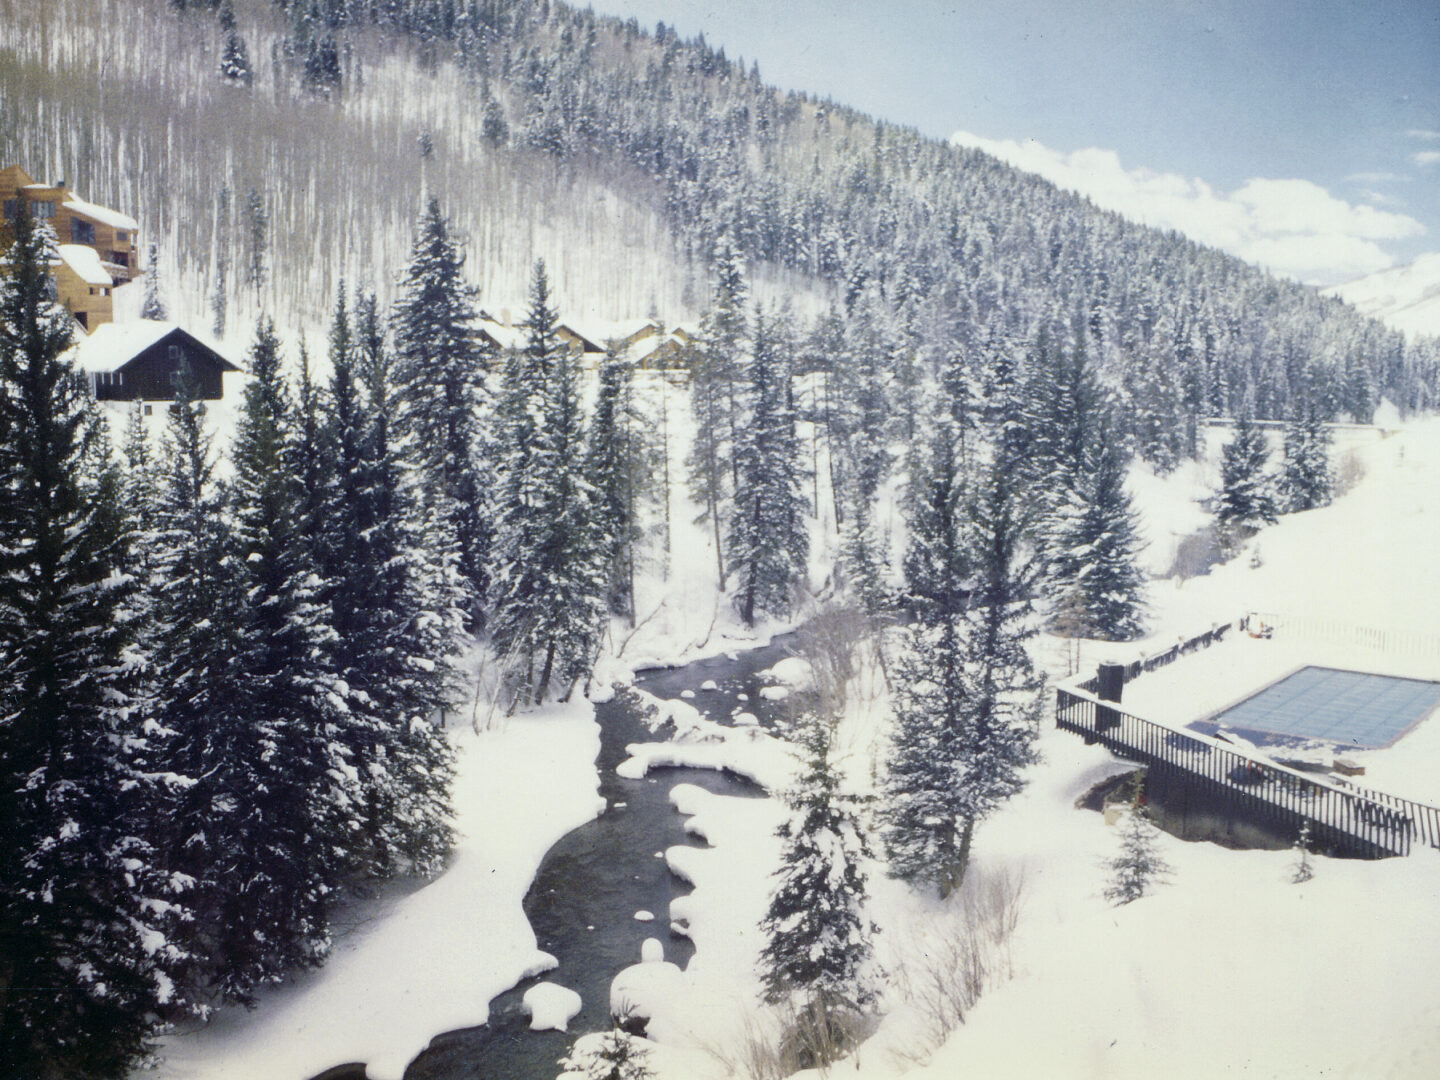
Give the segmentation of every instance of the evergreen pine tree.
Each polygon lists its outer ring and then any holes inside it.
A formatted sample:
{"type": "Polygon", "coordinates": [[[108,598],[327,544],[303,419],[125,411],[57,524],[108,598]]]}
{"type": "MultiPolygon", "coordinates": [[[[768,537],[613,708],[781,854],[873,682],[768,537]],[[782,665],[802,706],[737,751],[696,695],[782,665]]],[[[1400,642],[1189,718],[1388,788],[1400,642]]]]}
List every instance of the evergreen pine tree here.
{"type": "Polygon", "coordinates": [[[691,398],[697,429],[687,464],[692,494],[704,506],[704,515],[711,523],[715,544],[719,587],[724,590],[727,577],[723,537],[725,530],[726,496],[738,478],[734,447],[739,433],[738,402],[741,357],[749,336],[745,308],[748,292],[738,251],[725,239],[717,248],[713,269],[715,284],[710,307],[702,318],[699,337],[691,357],[691,398]]]}
{"type": "Polygon", "coordinates": [[[248,86],[252,82],[253,74],[247,48],[237,29],[232,0],[222,0],[218,16],[219,24],[224,36],[224,40],[219,68],[221,76],[229,82],[248,86]]]}
{"type": "Polygon", "coordinates": [[[730,562],[738,579],[734,604],[748,626],[760,612],[784,617],[791,611],[795,587],[804,577],[810,545],[804,519],[808,506],[803,492],[801,450],[796,432],[792,388],[792,344],[781,332],[779,321],[757,310],[748,368],[747,411],[735,450],[737,469],[729,543],[730,562]]]}
{"type": "Polygon", "coordinates": [[[395,378],[401,410],[397,419],[405,436],[424,457],[425,499],[452,528],[459,553],[461,571],[473,588],[470,613],[472,625],[480,622],[480,603],[487,591],[493,528],[487,478],[481,458],[482,433],[479,417],[484,386],[483,357],[473,325],[478,313],[474,303],[475,290],[463,278],[465,258],[436,199],[431,198],[421,219],[392,319],[396,360],[395,378]]]}
{"type": "Polygon", "coordinates": [[[506,360],[499,419],[502,480],[496,535],[495,609],[491,640],[499,655],[510,658],[517,702],[529,693],[538,704],[556,680],[566,688],[592,665],[604,612],[603,566],[590,522],[595,491],[581,472],[583,443],[576,361],[557,334],[558,315],[551,305],[549,280],[543,261],[538,261],[533,272],[525,346],[506,360]]]}
{"type": "Polygon", "coordinates": [[[1144,782],[1143,771],[1137,770],[1132,777],[1131,803],[1120,836],[1120,851],[1108,864],[1112,879],[1104,891],[1105,898],[1117,906],[1129,903],[1144,896],[1156,881],[1162,880],[1173,871],[1157,852],[1158,830],[1152,821],[1143,800],[1144,782]]]}
{"type": "Polygon", "coordinates": [[[134,707],[132,584],[123,572],[125,535],[118,471],[108,459],[107,438],[84,377],[64,359],[71,320],[56,303],[48,267],[58,260],[55,235],[23,210],[13,222],[14,240],[0,284],[0,717],[0,969],[6,989],[0,1000],[0,1058],[14,1075],[103,1079],[123,1075],[145,1049],[155,1015],[178,1006],[175,975],[184,958],[173,937],[185,898],[159,866],[145,818],[164,792],[141,768],[148,736],[134,707]]]}
{"type": "Polygon", "coordinates": [[[1294,513],[1325,506],[1331,502],[1334,481],[1329,461],[1330,433],[1324,423],[1324,417],[1317,387],[1318,377],[1313,370],[1307,370],[1293,401],[1284,434],[1284,456],[1279,483],[1279,498],[1285,512],[1294,513]]]}
{"type": "Polygon", "coordinates": [[[1292,868],[1291,881],[1295,884],[1302,884],[1312,879],[1314,874],[1310,859],[1310,849],[1312,841],[1311,823],[1308,818],[1303,821],[1294,845],[1295,861],[1292,868]]]}
{"type": "Polygon", "coordinates": [[[164,320],[167,316],[166,308],[161,297],[160,267],[157,244],[152,240],[148,249],[144,296],[140,316],[144,320],[164,320]]]}
{"type": "Polygon", "coordinates": [[[1216,497],[1215,510],[1217,523],[1223,531],[1240,530],[1254,531],[1264,524],[1273,524],[1277,519],[1275,502],[1266,468],[1268,451],[1263,431],[1255,424],[1246,410],[1237,419],[1234,438],[1222,448],[1221,488],[1216,497]]]}
{"type": "Polygon", "coordinates": [[[255,290],[257,307],[260,302],[261,293],[268,276],[267,260],[269,216],[263,198],[257,190],[252,188],[248,193],[246,207],[246,231],[247,245],[246,284],[255,290]]]}
{"type": "MultiPolygon", "coordinates": [[[[847,1049],[846,1033],[854,1030],[853,1020],[876,999],[871,940],[877,929],[866,917],[867,877],[861,862],[871,854],[860,822],[858,798],[844,791],[832,759],[832,730],[823,718],[810,714],[798,719],[796,736],[804,755],[801,775],[783,797],[790,814],[777,832],[784,842],[777,884],[759,928],[766,939],[759,958],[766,1002],[793,1005],[800,1019],[800,1042],[815,1051],[847,1049]]],[[[825,1066],[829,1060],[812,1060],[806,1064],[825,1066]]]]}
{"type": "Polygon", "coordinates": [[[354,869],[355,851],[348,824],[353,812],[354,781],[348,758],[353,739],[348,692],[331,669],[336,636],[317,594],[319,583],[301,528],[301,489],[292,467],[294,447],[293,410],[280,370],[280,345],[271,324],[262,320],[250,358],[250,375],[233,446],[234,474],[231,499],[236,543],[237,634],[227,697],[211,738],[217,781],[226,785],[212,803],[217,861],[210,871],[227,890],[217,952],[222,968],[221,991],[237,997],[297,966],[318,962],[328,948],[328,898],[344,875],[354,869]]]}
{"type": "Polygon", "coordinates": [[[634,624],[634,590],[636,546],[642,535],[638,519],[640,499],[646,488],[648,456],[643,440],[643,419],[637,412],[633,387],[633,361],[610,348],[602,361],[599,376],[599,389],[589,437],[585,474],[596,492],[593,528],[601,546],[606,575],[606,601],[610,613],[627,616],[634,624]]]}
{"type": "Polygon", "coordinates": [[[237,837],[226,827],[237,810],[229,781],[236,764],[223,757],[233,746],[226,734],[235,717],[226,711],[230,660],[237,650],[239,598],[234,589],[229,527],[214,476],[217,459],[203,401],[196,400],[194,380],[185,366],[169,411],[159,462],[160,481],[154,511],[153,545],[155,566],[153,612],[154,696],[152,716],[168,737],[164,749],[168,768],[189,780],[174,792],[161,815],[171,868],[194,881],[190,903],[194,916],[186,925],[185,938],[191,958],[184,984],[204,994],[224,983],[215,955],[233,884],[225,875],[224,848],[237,837]]]}
{"type": "Polygon", "coordinates": [[[593,1046],[582,1050],[577,1047],[558,1063],[563,1070],[561,1076],[567,1080],[648,1080],[655,1075],[648,1064],[649,1052],[641,1039],[628,1033],[617,1024],[593,1046]]]}
{"type": "Polygon", "coordinates": [[[462,630],[460,601],[465,593],[449,550],[429,551],[414,473],[393,424],[398,405],[390,376],[391,363],[372,294],[358,299],[353,324],[341,289],[331,330],[331,377],[326,404],[327,443],[333,448],[336,479],[325,513],[326,596],[337,633],[335,664],[365,720],[351,728],[357,738],[350,755],[360,777],[362,794],[358,810],[364,870],[383,876],[402,869],[431,874],[443,866],[453,841],[449,815],[453,754],[438,721],[453,688],[454,660],[462,630]]]}
{"type": "Polygon", "coordinates": [[[1135,560],[1142,547],[1137,515],[1124,488],[1125,470],[1120,450],[1110,443],[1091,449],[1089,467],[1070,483],[1066,501],[1059,506],[1051,522],[1047,542],[1049,592],[1052,598],[1052,621],[1064,634],[1118,641],[1134,639],[1143,632],[1144,573],[1135,560]]]}
{"type": "Polygon", "coordinates": [[[1033,761],[1033,745],[1041,705],[1040,684],[1023,645],[1030,635],[1028,598],[1035,574],[1020,552],[1026,517],[1013,489],[1014,464],[999,453],[988,464],[962,511],[968,519],[965,560],[973,568],[974,590],[962,614],[934,606],[922,609],[922,621],[908,633],[907,646],[894,670],[896,709],[892,749],[885,782],[885,838],[894,876],[935,886],[944,897],[958,889],[966,872],[976,825],[1023,787],[1022,769],[1033,761]]]}
{"type": "Polygon", "coordinates": [[[908,598],[922,621],[936,623],[959,614],[965,607],[971,568],[964,513],[967,485],[961,454],[959,422],[946,410],[935,419],[927,445],[912,448],[910,456],[909,481],[904,500],[909,535],[903,563],[908,598]]]}

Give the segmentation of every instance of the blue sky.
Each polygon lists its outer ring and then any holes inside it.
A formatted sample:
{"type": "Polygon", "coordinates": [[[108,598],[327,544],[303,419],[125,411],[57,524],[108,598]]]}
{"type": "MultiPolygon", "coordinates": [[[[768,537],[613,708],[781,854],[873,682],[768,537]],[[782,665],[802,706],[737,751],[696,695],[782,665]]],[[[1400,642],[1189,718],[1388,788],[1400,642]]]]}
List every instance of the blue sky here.
{"type": "Polygon", "coordinates": [[[1141,220],[1175,229],[1300,279],[1327,285],[1440,249],[1440,0],[873,0],[599,0],[597,10],[635,17],[652,29],[657,19],[758,63],[767,81],[828,96],[878,116],[989,150],[1141,220]]]}

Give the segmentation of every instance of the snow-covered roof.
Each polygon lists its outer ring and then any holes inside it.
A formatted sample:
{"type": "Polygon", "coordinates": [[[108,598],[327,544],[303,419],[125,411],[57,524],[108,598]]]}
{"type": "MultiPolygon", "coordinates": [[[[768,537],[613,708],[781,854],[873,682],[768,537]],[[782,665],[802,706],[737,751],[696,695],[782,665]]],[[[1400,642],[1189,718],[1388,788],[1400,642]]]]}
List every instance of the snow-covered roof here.
{"type": "Polygon", "coordinates": [[[525,331],[519,327],[506,326],[496,321],[488,320],[482,320],[480,324],[480,330],[494,340],[501,349],[521,348],[525,343],[525,331]]]}
{"type": "MultiPolygon", "coordinates": [[[[111,373],[118,370],[143,351],[181,327],[175,322],[148,320],[138,320],[125,323],[106,323],[97,327],[82,341],[71,350],[71,356],[84,372],[94,374],[111,373]]],[[[234,366],[239,367],[222,349],[217,343],[185,331],[192,338],[234,366]]]]}
{"type": "Polygon", "coordinates": [[[63,204],[65,208],[77,214],[113,228],[121,230],[138,231],[139,226],[136,220],[125,214],[76,198],[72,195],[71,199],[63,204]]]}
{"type": "Polygon", "coordinates": [[[625,341],[647,330],[653,330],[657,327],[655,321],[650,319],[632,319],[616,321],[606,321],[590,320],[583,323],[572,323],[584,337],[603,346],[611,340],[625,341]]]}
{"type": "Polygon", "coordinates": [[[87,284],[94,286],[113,286],[113,280],[110,274],[105,270],[98,253],[95,249],[84,245],[62,244],[57,247],[61,260],[87,284]]]}

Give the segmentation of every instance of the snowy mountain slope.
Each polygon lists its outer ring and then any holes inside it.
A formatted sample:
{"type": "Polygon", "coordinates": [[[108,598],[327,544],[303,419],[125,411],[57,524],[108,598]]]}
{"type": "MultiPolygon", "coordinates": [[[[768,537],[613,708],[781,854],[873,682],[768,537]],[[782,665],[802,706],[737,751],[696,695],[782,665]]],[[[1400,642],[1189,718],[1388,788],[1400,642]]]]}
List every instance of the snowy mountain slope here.
{"type": "Polygon", "coordinates": [[[1387,269],[1354,281],[1322,290],[1325,295],[1336,296],[1355,306],[1363,314],[1378,318],[1391,327],[1411,335],[1440,336],[1440,253],[1429,253],[1404,266],[1387,269]]]}

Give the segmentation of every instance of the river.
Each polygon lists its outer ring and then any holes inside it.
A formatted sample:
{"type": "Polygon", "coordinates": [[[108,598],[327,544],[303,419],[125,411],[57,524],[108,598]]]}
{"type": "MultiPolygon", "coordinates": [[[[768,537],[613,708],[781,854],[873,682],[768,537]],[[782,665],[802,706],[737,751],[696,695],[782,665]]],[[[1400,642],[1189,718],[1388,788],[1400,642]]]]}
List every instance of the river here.
{"type": "MultiPolygon", "coordinates": [[[[406,1069],[405,1080],[554,1080],[558,1062],[579,1034],[609,1029],[609,983],[620,970],[639,961],[642,942],[652,936],[664,942],[666,959],[684,967],[694,952],[688,939],[669,935],[669,900],[690,891],[688,885],[671,875],[659,853],[674,845],[704,846],[683,830],[684,820],[669,803],[670,790],[678,783],[692,784],[718,794],[755,797],[764,793],[754,784],[730,774],[686,768],[653,769],[644,780],[628,780],[615,775],[627,744],[657,739],[642,720],[635,695],[623,692],[594,708],[601,731],[601,748],[597,762],[607,812],[565,836],[546,854],[523,904],[539,947],[559,959],[559,968],[522,983],[493,1000],[488,1025],[439,1035],[406,1069]],[[526,989],[540,981],[550,981],[579,992],[584,1005],[567,1032],[532,1032],[521,1000],[526,989]],[[637,921],[636,912],[652,912],[655,921],[637,921]]],[[[794,639],[786,636],[766,646],[668,669],[641,672],[635,685],[661,699],[678,698],[687,690],[695,692],[690,701],[710,719],[727,723],[736,711],[749,711],[768,727],[781,706],[761,699],[759,673],[787,656],[794,639]],[[699,689],[709,680],[719,685],[715,691],[699,689]]]]}

